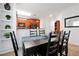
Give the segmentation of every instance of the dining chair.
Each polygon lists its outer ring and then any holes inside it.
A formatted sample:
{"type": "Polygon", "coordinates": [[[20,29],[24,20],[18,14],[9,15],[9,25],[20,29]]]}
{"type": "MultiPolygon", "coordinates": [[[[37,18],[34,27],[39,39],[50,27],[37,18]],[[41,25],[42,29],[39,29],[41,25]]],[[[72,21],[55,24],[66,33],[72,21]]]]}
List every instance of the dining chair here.
{"type": "Polygon", "coordinates": [[[16,51],[18,51],[17,46],[15,43],[15,42],[12,32],[10,32],[12,43],[14,51],[16,56],[18,56],[18,52],[16,51]]]}
{"type": "Polygon", "coordinates": [[[16,36],[14,31],[12,31],[14,38],[17,49],[19,49],[17,41],[16,36]]]}
{"type": "Polygon", "coordinates": [[[61,43],[60,48],[59,46],[60,52],[60,56],[64,56],[62,55],[67,56],[68,54],[68,44],[70,33],[70,31],[67,33],[65,30],[63,36],[61,43]],[[64,54],[63,55],[63,53],[64,53],[64,54]]]}
{"type": "Polygon", "coordinates": [[[58,39],[60,35],[60,33],[55,35],[56,36],[52,35],[52,32],[50,32],[49,35],[48,43],[45,44],[39,47],[38,55],[39,54],[41,56],[57,56],[58,54],[59,43],[59,39],[58,39]],[[55,41],[51,41],[54,39],[57,39],[55,41]]]}
{"type": "Polygon", "coordinates": [[[39,31],[39,36],[44,36],[45,34],[45,30],[41,29],[39,31]]]}
{"type": "Polygon", "coordinates": [[[61,32],[58,33],[57,36],[53,37],[55,36],[52,36],[52,31],[49,35],[49,38],[47,48],[46,56],[58,56],[59,47],[59,43],[60,39],[59,39],[61,32]],[[56,41],[52,42],[50,42],[54,39],[56,38],[56,41]]]}
{"type": "Polygon", "coordinates": [[[22,53],[22,49],[18,49],[17,46],[14,36],[12,32],[10,32],[11,39],[14,51],[16,57],[17,56],[22,56],[23,54],[22,53]]]}
{"type": "Polygon", "coordinates": [[[35,29],[30,29],[30,35],[31,37],[36,36],[37,36],[37,30],[35,29]]]}
{"type": "Polygon", "coordinates": [[[33,51],[31,50],[36,51],[32,49],[28,49],[28,53],[24,53],[26,52],[25,49],[23,42],[22,44],[22,48],[19,48],[18,45],[16,38],[15,32],[13,30],[11,33],[10,31],[11,39],[12,43],[15,55],[16,56],[33,56],[34,54],[33,53],[35,52],[31,52],[33,51]]]}

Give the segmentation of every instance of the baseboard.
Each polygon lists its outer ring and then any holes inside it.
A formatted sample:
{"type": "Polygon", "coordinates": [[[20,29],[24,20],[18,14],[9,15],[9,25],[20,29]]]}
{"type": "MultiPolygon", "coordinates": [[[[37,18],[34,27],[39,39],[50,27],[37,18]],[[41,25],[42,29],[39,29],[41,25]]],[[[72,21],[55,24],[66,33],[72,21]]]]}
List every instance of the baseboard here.
{"type": "Polygon", "coordinates": [[[0,54],[3,54],[13,51],[13,49],[7,49],[9,50],[1,51],[0,50],[0,54]]]}
{"type": "Polygon", "coordinates": [[[73,41],[69,41],[69,45],[70,44],[78,45],[79,47],[79,43],[73,41]]]}
{"type": "MultiPolygon", "coordinates": [[[[3,54],[14,51],[12,47],[11,49],[0,51],[0,54],[3,54]]],[[[18,47],[21,48],[23,47],[18,47]]]]}

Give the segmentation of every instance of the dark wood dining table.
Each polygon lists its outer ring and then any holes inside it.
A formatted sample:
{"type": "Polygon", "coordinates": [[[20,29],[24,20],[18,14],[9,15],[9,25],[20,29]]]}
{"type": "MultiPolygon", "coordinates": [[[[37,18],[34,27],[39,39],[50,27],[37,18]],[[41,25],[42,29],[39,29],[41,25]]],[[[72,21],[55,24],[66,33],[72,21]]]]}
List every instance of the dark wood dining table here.
{"type": "MultiPolygon", "coordinates": [[[[23,45],[22,44],[23,51],[23,55],[26,56],[37,55],[38,52],[42,52],[41,53],[44,54],[43,52],[46,51],[48,40],[49,37],[44,38],[44,37],[40,39],[39,38],[40,37],[42,36],[37,37],[39,36],[35,37],[36,38],[38,38],[36,41],[35,39],[30,41],[25,41],[25,38],[24,39],[23,43],[22,41],[23,45]]],[[[53,35],[54,39],[52,39],[52,42],[54,42],[58,40],[54,38],[58,35],[54,34],[53,35]]],[[[29,38],[29,39],[32,38],[34,37],[32,37],[26,37],[26,39],[29,38]]]]}

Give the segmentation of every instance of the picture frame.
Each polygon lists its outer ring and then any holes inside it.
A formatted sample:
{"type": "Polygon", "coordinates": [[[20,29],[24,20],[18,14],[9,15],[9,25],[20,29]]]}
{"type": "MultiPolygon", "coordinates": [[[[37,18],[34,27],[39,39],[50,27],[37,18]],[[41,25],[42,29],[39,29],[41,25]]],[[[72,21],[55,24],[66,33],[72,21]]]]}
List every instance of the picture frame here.
{"type": "Polygon", "coordinates": [[[78,25],[74,25],[72,24],[76,22],[74,21],[79,21],[79,15],[75,15],[77,16],[68,17],[64,19],[64,27],[67,28],[74,28],[74,27],[78,28],[79,27],[79,23],[78,25]],[[68,23],[69,23],[69,24],[68,25],[68,23]]]}

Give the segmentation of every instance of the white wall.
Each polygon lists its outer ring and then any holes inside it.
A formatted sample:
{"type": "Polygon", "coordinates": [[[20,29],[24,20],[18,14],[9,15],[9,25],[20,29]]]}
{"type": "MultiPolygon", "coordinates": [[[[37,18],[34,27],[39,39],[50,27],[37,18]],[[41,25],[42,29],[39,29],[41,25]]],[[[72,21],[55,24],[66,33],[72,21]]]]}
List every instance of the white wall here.
{"type": "MultiPolygon", "coordinates": [[[[40,27],[45,29],[46,30],[46,34],[49,34],[50,31],[54,31],[54,24],[56,20],[61,20],[62,18],[62,14],[58,14],[58,17],[57,15],[53,15],[53,16],[48,18],[44,18],[40,19],[40,27]]],[[[62,28],[62,26],[60,27],[62,28]]],[[[61,29],[61,30],[62,30],[63,29],[61,29]]]]}
{"type": "Polygon", "coordinates": [[[61,31],[62,29],[67,30],[71,30],[70,38],[70,42],[72,42],[79,45],[78,42],[79,44],[79,28],[74,27],[76,28],[65,28],[64,25],[64,18],[68,18],[67,17],[79,15],[79,5],[75,6],[74,6],[67,9],[60,13],[58,17],[60,18],[61,24],[61,31]]]}
{"type": "Polygon", "coordinates": [[[54,22],[52,21],[51,23],[51,19],[42,18],[41,20],[40,18],[40,28],[44,28],[45,29],[45,33],[48,35],[51,30],[52,32],[53,27],[54,26],[50,24],[54,22]]]}
{"type": "Polygon", "coordinates": [[[29,29],[18,29],[17,28],[16,33],[17,40],[19,47],[22,47],[22,37],[30,36],[30,34],[29,29]]]}

